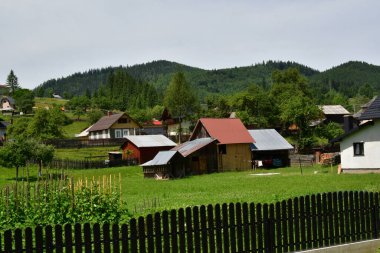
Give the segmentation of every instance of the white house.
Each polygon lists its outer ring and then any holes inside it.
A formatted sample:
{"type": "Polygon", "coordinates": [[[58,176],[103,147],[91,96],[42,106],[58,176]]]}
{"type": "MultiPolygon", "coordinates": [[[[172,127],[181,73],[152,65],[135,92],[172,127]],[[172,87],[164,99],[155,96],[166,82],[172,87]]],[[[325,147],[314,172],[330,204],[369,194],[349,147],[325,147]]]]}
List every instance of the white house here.
{"type": "Polygon", "coordinates": [[[364,173],[373,172],[380,173],[380,96],[378,96],[362,115],[358,118],[364,123],[346,133],[342,136],[338,137],[337,140],[340,141],[341,159],[341,164],[342,172],[349,173],[364,173]]]}

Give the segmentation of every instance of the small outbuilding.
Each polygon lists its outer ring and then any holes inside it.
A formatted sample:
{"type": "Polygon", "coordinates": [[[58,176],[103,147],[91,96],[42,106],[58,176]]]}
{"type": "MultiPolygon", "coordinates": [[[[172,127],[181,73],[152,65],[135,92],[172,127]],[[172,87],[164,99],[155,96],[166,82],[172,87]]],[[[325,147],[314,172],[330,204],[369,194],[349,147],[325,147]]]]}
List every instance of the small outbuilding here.
{"type": "Polygon", "coordinates": [[[127,159],[134,158],[138,160],[139,164],[141,164],[151,160],[156,156],[159,151],[169,150],[178,145],[163,135],[136,135],[134,136],[125,136],[126,140],[121,147],[123,151],[123,159],[127,159]]]}
{"type": "Polygon", "coordinates": [[[293,146],[286,141],[275,129],[258,129],[254,130],[247,130],[255,141],[255,143],[251,143],[250,146],[252,154],[252,160],[254,169],[258,166],[271,167],[275,167],[290,166],[289,154],[289,150],[293,150],[293,146]]]}
{"type": "Polygon", "coordinates": [[[217,148],[216,145],[216,139],[210,138],[201,138],[183,143],[168,151],[160,151],[152,160],[140,165],[143,167],[144,177],[148,177],[169,178],[173,177],[175,178],[182,177],[186,175],[190,175],[207,173],[216,172],[218,163],[216,153],[217,148]]]}

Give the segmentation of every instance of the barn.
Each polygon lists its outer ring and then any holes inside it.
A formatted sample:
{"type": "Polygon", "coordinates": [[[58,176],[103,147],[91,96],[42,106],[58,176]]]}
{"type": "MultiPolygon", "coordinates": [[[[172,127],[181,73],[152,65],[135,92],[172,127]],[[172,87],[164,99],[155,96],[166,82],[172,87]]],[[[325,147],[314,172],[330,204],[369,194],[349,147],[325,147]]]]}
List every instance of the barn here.
{"type": "Polygon", "coordinates": [[[182,177],[186,175],[192,175],[215,172],[217,171],[216,140],[212,138],[201,138],[183,143],[175,147],[168,151],[161,151],[151,160],[141,165],[143,167],[144,177],[169,178],[175,178],[182,177]]]}
{"type": "Polygon", "coordinates": [[[190,138],[191,141],[196,139],[209,137],[217,140],[217,149],[216,149],[218,164],[218,172],[236,170],[247,170],[251,169],[251,155],[250,144],[255,142],[239,118],[200,118],[198,121],[190,138]]]}
{"type": "Polygon", "coordinates": [[[159,151],[169,150],[176,146],[176,143],[175,143],[163,135],[137,135],[133,136],[125,136],[126,141],[122,144],[121,148],[123,151],[123,159],[134,158],[138,160],[139,164],[141,164],[151,160],[156,156],[159,151]]]}

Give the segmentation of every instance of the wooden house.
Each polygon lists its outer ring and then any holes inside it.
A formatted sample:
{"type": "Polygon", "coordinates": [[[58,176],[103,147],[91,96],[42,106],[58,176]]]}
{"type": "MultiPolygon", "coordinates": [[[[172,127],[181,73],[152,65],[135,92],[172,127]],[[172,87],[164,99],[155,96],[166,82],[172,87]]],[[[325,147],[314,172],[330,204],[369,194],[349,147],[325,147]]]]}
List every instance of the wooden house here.
{"type": "Polygon", "coordinates": [[[106,139],[115,139],[125,138],[131,135],[138,135],[141,128],[141,125],[130,117],[128,114],[124,113],[114,114],[108,113],[108,115],[103,117],[98,121],[88,130],[89,134],[89,140],[106,139]]]}
{"type": "Polygon", "coordinates": [[[126,140],[121,147],[123,151],[123,159],[127,159],[134,158],[138,160],[139,164],[144,163],[152,159],[156,156],[159,151],[169,150],[176,146],[176,143],[175,143],[163,135],[137,135],[135,136],[125,136],[126,140]],[[132,153],[128,154],[128,151],[132,153]]]}
{"type": "Polygon", "coordinates": [[[364,173],[373,172],[380,173],[380,96],[378,96],[364,112],[362,112],[359,118],[361,122],[358,127],[351,129],[344,134],[332,141],[340,142],[341,166],[342,173],[364,173]]]}
{"type": "Polygon", "coordinates": [[[321,105],[319,107],[323,113],[324,119],[321,120],[326,124],[330,122],[334,122],[339,124],[343,126],[344,122],[344,116],[346,115],[350,115],[351,113],[341,105],[321,105]]]}
{"type": "Polygon", "coordinates": [[[293,146],[288,143],[275,129],[256,129],[254,130],[248,130],[251,136],[254,138],[255,142],[250,145],[252,154],[253,167],[255,168],[259,166],[268,167],[275,167],[290,166],[289,150],[293,150],[293,146]]]}
{"type": "Polygon", "coordinates": [[[235,118],[224,118],[220,119],[210,118],[201,118],[197,123],[190,137],[190,141],[201,138],[212,138],[217,140],[217,149],[218,171],[243,170],[247,170],[251,168],[251,155],[250,144],[254,143],[254,140],[240,120],[235,118]]]}

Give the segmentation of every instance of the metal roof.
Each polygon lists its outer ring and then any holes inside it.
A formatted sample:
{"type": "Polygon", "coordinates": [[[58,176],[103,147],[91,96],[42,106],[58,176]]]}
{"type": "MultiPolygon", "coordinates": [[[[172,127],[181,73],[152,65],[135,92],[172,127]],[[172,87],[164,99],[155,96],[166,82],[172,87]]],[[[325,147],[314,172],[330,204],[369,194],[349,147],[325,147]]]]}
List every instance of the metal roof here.
{"type": "Polygon", "coordinates": [[[217,140],[216,139],[210,138],[201,138],[190,141],[188,141],[177,146],[170,150],[175,150],[179,152],[183,157],[186,157],[191,154],[213,142],[217,140]]]}
{"type": "Polygon", "coordinates": [[[351,113],[342,106],[343,105],[323,105],[319,106],[321,110],[322,110],[325,115],[334,114],[332,115],[341,114],[346,115],[351,113]]]}
{"type": "Polygon", "coordinates": [[[377,96],[376,98],[370,105],[361,115],[359,118],[359,120],[367,120],[376,119],[380,119],[380,96],[377,96]]]}
{"type": "Polygon", "coordinates": [[[77,138],[82,137],[87,137],[89,134],[89,129],[94,125],[92,125],[90,126],[84,130],[80,133],[79,134],[75,134],[75,137],[79,137],[77,138]]]}
{"type": "Polygon", "coordinates": [[[178,151],[159,151],[156,156],[151,160],[141,165],[142,166],[155,166],[164,165],[168,164],[168,163],[173,157],[177,152],[178,151]]]}
{"type": "Polygon", "coordinates": [[[218,119],[214,118],[201,118],[198,122],[189,140],[196,138],[197,131],[199,131],[203,125],[210,138],[211,137],[217,139],[220,144],[230,144],[249,143],[253,143],[254,139],[250,135],[240,119],[236,118],[222,118],[218,119]]]}
{"type": "Polygon", "coordinates": [[[126,137],[126,139],[138,147],[158,147],[171,146],[175,147],[177,144],[168,138],[163,135],[139,135],[137,136],[130,136],[126,137]]]}
{"type": "Polygon", "coordinates": [[[288,143],[275,129],[257,129],[255,130],[249,130],[250,135],[254,138],[256,142],[251,144],[251,150],[254,151],[259,151],[280,150],[288,150],[293,149],[293,146],[288,143]]]}

